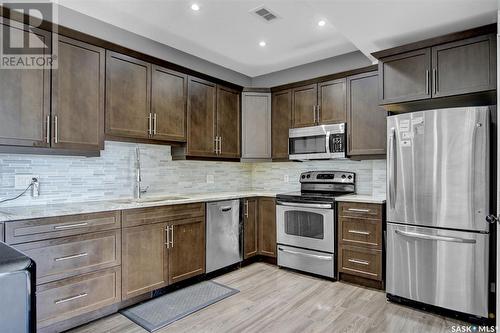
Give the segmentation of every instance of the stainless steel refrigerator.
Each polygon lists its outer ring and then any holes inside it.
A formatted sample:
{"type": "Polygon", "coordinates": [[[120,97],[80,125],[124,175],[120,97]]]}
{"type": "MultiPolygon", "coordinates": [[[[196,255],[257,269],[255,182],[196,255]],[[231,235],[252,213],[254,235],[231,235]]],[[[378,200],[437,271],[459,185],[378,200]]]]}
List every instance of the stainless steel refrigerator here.
{"type": "Polygon", "coordinates": [[[489,212],[489,126],[489,107],[468,107],[417,112],[387,117],[388,152],[387,163],[387,237],[386,290],[389,295],[436,306],[480,317],[488,317],[488,283],[489,225],[484,221],[489,212]]]}

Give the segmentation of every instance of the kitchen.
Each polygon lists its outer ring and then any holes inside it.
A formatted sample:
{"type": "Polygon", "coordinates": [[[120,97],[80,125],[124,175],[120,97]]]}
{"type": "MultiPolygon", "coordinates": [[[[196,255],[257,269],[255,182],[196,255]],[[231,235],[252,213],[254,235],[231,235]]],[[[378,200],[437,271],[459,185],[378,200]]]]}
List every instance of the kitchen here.
{"type": "Polygon", "coordinates": [[[0,179],[0,287],[1,331],[78,332],[210,331],[449,332],[463,327],[484,329],[496,325],[496,203],[497,5],[494,1],[443,3],[430,14],[427,28],[411,17],[412,10],[427,11],[431,3],[412,2],[400,7],[393,2],[352,4],[298,1],[291,5],[279,1],[203,2],[174,1],[142,7],[138,2],[94,1],[59,1],[58,5],[36,8],[44,19],[37,23],[18,2],[2,5],[2,29],[22,46],[27,36],[45,42],[40,58],[54,61],[47,68],[1,68],[0,179]],[[358,13],[368,22],[378,22],[372,12],[388,17],[387,8],[397,9],[409,22],[379,21],[372,36],[345,18],[358,13]],[[327,41],[324,51],[306,47],[307,40],[327,41]],[[447,16],[447,25],[439,19],[455,5],[458,9],[447,16]],[[229,23],[237,29],[232,33],[222,28],[229,23]],[[178,24],[164,25],[165,17],[178,24]],[[229,10],[235,17],[221,15],[229,10]]]}

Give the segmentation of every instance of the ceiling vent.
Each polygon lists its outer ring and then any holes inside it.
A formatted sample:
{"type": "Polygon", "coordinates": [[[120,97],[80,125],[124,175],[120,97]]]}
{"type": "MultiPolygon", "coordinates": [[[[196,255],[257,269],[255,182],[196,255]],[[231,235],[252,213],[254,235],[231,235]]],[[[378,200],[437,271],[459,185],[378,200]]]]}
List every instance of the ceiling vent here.
{"type": "Polygon", "coordinates": [[[267,22],[271,22],[279,18],[280,17],[264,6],[260,6],[250,11],[252,13],[258,16],[267,22]]]}

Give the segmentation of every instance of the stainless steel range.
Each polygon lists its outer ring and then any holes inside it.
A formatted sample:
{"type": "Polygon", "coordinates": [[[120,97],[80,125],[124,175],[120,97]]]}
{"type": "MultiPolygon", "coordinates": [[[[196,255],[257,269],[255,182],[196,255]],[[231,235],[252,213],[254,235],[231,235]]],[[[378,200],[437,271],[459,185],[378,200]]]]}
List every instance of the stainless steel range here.
{"type": "Polygon", "coordinates": [[[301,191],[277,195],[277,205],[276,209],[278,254],[278,266],[287,267],[332,278],[335,278],[335,196],[355,193],[355,174],[351,172],[333,171],[311,171],[302,173],[300,177],[301,191]]]}

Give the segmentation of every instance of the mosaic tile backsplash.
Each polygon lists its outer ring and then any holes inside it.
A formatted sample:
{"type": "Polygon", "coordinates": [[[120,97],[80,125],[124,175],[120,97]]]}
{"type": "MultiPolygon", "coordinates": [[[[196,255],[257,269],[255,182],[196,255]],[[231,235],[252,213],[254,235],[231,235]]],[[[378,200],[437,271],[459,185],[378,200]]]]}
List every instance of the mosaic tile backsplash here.
{"type": "Polygon", "coordinates": [[[29,175],[40,176],[40,197],[34,198],[27,194],[14,201],[3,203],[2,206],[12,206],[84,201],[121,199],[133,197],[135,182],[135,147],[140,146],[143,186],[149,186],[148,195],[201,193],[211,192],[256,190],[271,191],[291,191],[299,189],[298,177],[300,172],[308,170],[332,169],[353,171],[357,173],[358,194],[385,195],[385,160],[354,161],[346,160],[303,162],[263,163],[210,162],[202,161],[172,161],[170,147],[163,145],[152,145],[105,141],[105,148],[100,157],[84,157],[0,154],[0,199],[15,196],[23,190],[15,187],[15,175],[29,175]],[[207,176],[213,176],[213,182],[207,182],[207,176]],[[285,175],[290,181],[285,182],[285,175]]]}

